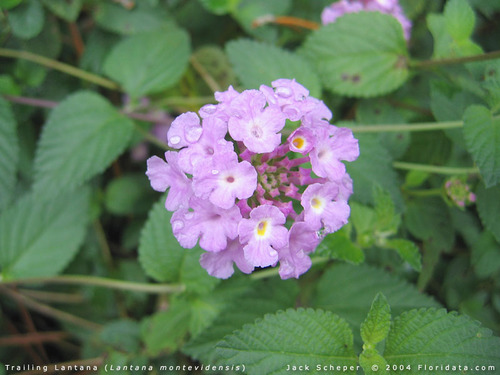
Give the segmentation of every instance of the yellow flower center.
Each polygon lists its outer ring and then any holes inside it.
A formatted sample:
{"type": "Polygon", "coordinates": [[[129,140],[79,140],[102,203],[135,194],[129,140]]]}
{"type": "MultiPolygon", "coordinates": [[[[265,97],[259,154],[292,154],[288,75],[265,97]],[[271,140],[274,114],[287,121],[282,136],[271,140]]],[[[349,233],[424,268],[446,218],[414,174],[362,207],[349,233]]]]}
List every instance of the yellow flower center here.
{"type": "Polygon", "coordinates": [[[304,148],[303,147],[305,142],[303,138],[297,137],[298,138],[294,138],[292,142],[294,146],[298,149],[304,148]]]}
{"type": "Polygon", "coordinates": [[[267,226],[268,226],[268,222],[266,221],[260,221],[257,227],[257,234],[262,237],[263,236],[266,234],[267,226]]]}

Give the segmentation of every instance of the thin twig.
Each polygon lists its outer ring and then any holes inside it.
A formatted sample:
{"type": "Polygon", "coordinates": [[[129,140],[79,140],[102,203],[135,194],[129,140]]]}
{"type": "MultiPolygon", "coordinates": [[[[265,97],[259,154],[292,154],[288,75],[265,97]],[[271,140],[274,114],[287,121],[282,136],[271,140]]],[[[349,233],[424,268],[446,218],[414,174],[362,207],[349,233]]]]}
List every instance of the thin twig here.
{"type": "Polygon", "coordinates": [[[22,346],[26,345],[39,344],[49,342],[56,342],[64,340],[70,336],[67,332],[37,332],[35,333],[21,334],[15,335],[11,335],[7,337],[0,337],[0,347],[15,346],[22,346]]]}
{"type": "Polygon", "coordinates": [[[394,161],[392,166],[397,169],[408,170],[414,170],[431,173],[447,175],[479,174],[479,169],[476,167],[453,167],[439,166],[420,164],[394,161]]]}
{"type": "Polygon", "coordinates": [[[61,275],[59,276],[40,278],[30,278],[4,281],[0,283],[4,285],[53,284],[67,284],[91,286],[97,286],[128,291],[132,291],[157,294],[174,293],[184,292],[185,286],[181,284],[161,284],[139,283],[101,277],[82,275],[61,275]]]}
{"type": "Polygon", "coordinates": [[[79,293],[74,293],[52,292],[44,291],[28,289],[17,289],[22,294],[40,301],[52,303],[75,304],[84,303],[85,299],[83,295],[79,293]]]}
{"type": "Polygon", "coordinates": [[[202,78],[212,91],[217,92],[222,91],[220,86],[215,80],[208,72],[203,65],[199,62],[197,58],[192,55],[190,59],[190,62],[195,70],[199,73],[202,78]]]}
{"type": "Polygon", "coordinates": [[[27,307],[38,312],[39,313],[53,318],[71,323],[90,330],[99,330],[101,327],[101,325],[87,320],[38,302],[28,297],[16,292],[10,288],[6,287],[0,285],[0,291],[5,294],[17,301],[21,302],[27,307]]]}

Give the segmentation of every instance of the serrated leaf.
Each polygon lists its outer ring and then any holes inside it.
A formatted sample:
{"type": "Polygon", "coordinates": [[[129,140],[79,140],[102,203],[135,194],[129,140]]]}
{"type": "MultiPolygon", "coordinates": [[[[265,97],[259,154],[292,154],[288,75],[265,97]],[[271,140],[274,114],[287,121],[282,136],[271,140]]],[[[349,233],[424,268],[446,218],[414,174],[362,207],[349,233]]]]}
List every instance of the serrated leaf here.
{"type": "Polygon", "coordinates": [[[466,0],[452,0],[447,2],[444,11],[444,16],[446,28],[451,37],[456,40],[461,40],[469,38],[473,32],[475,21],[474,12],[467,2],[466,0]]]}
{"type": "Polygon", "coordinates": [[[31,193],[25,196],[14,205],[2,213],[0,217],[0,264],[3,279],[15,279],[33,277],[53,276],[59,273],[70,261],[74,257],[84,238],[88,214],[89,194],[88,189],[59,194],[56,199],[45,199],[44,194],[31,193]]]}
{"type": "Polygon", "coordinates": [[[317,366],[327,366],[333,363],[340,366],[348,366],[346,373],[354,374],[357,361],[353,348],[353,338],[351,330],[346,322],[334,314],[320,310],[305,309],[289,310],[272,315],[266,315],[264,319],[252,325],[247,325],[241,330],[227,337],[217,345],[217,359],[222,363],[232,365],[245,364],[245,372],[252,374],[262,374],[266,373],[281,374],[288,374],[287,367],[294,364],[307,366],[301,373],[317,373],[317,366]]]}
{"type": "Polygon", "coordinates": [[[373,197],[375,204],[376,227],[379,231],[392,234],[396,233],[399,227],[401,219],[400,215],[396,214],[395,209],[394,203],[389,193],[378,186],[374,187],[373,197]]]}
{"type": "Polygon", "coordinates": [[[247,89],[257,89],[261,84],[270,85],[272,81],[281,78],[295,79],[309,90],[311,95],[317,97],[321,95],[321,85],[318,77],[308,62],[300,56],[294,53],[269,44],[250,40],[241,39],[236,41],[229,42],[226,46],[226,51],[237,76],[247,89]]]}
{"type": "Polygon", "coordinates": [[[359,327],[370,309],[371,304],[377,293],[382,292],[387,299],[394,315],[415,307],[434,307],[439,306],[433,299],[421,293],[413,286],[395,276],[376,268],[364,264],[357,266],[345,264],[338,264],[327,270],[318,283],[317,295],[313,306],[332,311],[345,319],[355,328],[359,327]]]}
{"type": "Polygon", "coordinates": [[[191,313],[189,304],[182,300],[176,300],[170,306],[168,310],[154,314],[151,318],[145,321],[142,330],[142,337],[146,345],[149,355],[156,356],[162,351],[175,351],[179,346],[188,330],[191,313]]]}
{"type": "Polygon", "coordinates": [[[173,235],[170,220],[172,214],[165,209],[164,204],[164,198],[163,198],[153,206],[151,210],[147,221],[141,234],[139,246],[139,261],[147,275],[161,282],[184,282],[188,288],[201,294],[210,291],[220,280],[212,277],[199,265],[199,257],[202,251],[199,247],[192,249],[183,249],[173,235]]]}
{"type": "Polygon", "coordinates": [[[109,166],[123,151],[127,145],[132,133],[133,123],[129,119],[122,115],[106,100],[97,94],[89,92],[80,92],[70,96],[58,105],[51,113],[43,129],[36,153],[35,160],[35,173],[34,192],[56,195],[63,190],[80,185],[109,166]]]}
{"type": "Polygon", "coordinates": [[[402,28],[398,21],[392,16],[376,12],[358,12],[344,15],[331,24],[324,26],[312,33],[306,41],[301,51],[317,69],[319,74],[323,78],[325,87],[338,94],[359,97],[369,97],[386,94],[400,87],[408,79],[408,52],[402,28]],[[370,25],[371,32],[366,33],[366,25],[370,25]]]}
{"type": "Polygon", "coordinates": [[[410,264],[410,266],[418,272],[420,272],[422,268],[422,264],[421,255],[418,247],[412,241],[404,239],[387,239],[384,245],[388,248],[397,251],[401,258],[410,264]]]}
{"type": "Polygon", "coordinates": [[[500,271],[500,246],[490,232],[484,231],[479,237],[476,243],[473,245],[471,255],[471,262],[477,276],[481,278],[489,277],[500,271]]]}
{"type": "Polygon", "coordinates": [[[69,22],[73,22],[77,19],[82,6],[82,0],[42,0],[43,4],[48,8],[54,13],[65,20],[69,22]]]}
{"type": "Polygon", "coordinates": [[[500,181],[500,118],[492,116],[491,112],[485,107],[478,105],[473,105],[468,107],[464,114],[464,125],[463,130],[467,148],[479,168],[485,183],[486,187],[492,187],[500,181]]]}
{"type": "Polygon", "coordinates": [[[9,11],[9,21],[13,34],[18,37],[24,39],[29,39],[34,37],[42,31],[44,23],[44,11],[41,3],[37,0],[28,0],[9,11]]]}
{"type": "Polygon", "coordinates": [[[189,35],[181,29],[169,28],[169,29],[137,34],[129,37],[116,45],[111,51],[105,60],[103,69],[108,76],[121,84],[127,93],[136,98],[149,94],[156,93],[171,87],[179,81],[187,67],[190,54],[190,42],[189,35]]]}
{"type": "Polygon", "coordinates": [[[344,226],[343,228],[334,233],[328,234],[323,240],[317,248],[315,252],[318,256],[327,256],[332,258],[346,261],[354,264],[358,264],[364,262],[365,256],[363,250],[356,244],[351,241],[347,231],[344,226]]]}
{"type": "Polygon", "coordinates": [[[128,35],[161,29],[172,25],[172,21],[168,14],[158,7],[150,9],[139,7],[129,10],[120,5],[107,2],[100,2],[95,15],[95,19],[98,25],[104,29],[115,33],[128,35]]]}
{"type": "Polygon", "coordinates": [[[385,339],[389,332],[391,321],[391,310],[386,298],[382,293],[378,293],[373,302],[366,318],[360,327],[362,340],[366,345],[373,346],[385,339]]]}
{"type": "Polygon", "coordinates": [[[479,323],[472,320],[466,316],[461,316],[454,313],[448,313],[443,309],[422,309],[408,311],[396,318],[387,339],[383,357],[392,365],[410,365],[414,374],[430,371],[422,366],[433,364],[434,368],[433,374],[446,374],[452,372],[456,372],[472,370],[476,366],[500,366],[500,339],[492,336],[491,330],[481,327],[479,323]],[[455,369],[445,369],[446,365],[455,366],[455,369]]]}
{"type": "Polygon", "coordinates": [[[298,292],[298,288],[295,280],[267,280],[253,284],[252,289],[246,292],[237,298],[228,305],[207,329],[191,340],[183,347],[183,351],[193,357],[204,362],[208,362],[213,361],[215,353],[215,345],[228,334],[242,328],[244,324],[251,323],[269,313],[273,313],[281,309],[285,309],[294,306],[298,292]]]}
{"type": "Polygon", "coordinates": [[[500,186],[497,186],[487,189],[481,184],[477,191],[477,203],[476,203],[480,218],[485,227],[492,233],[497,241],[500,242],[500,222],[498,219],[498,214],[500,211],[500,186]]]}
{"type": "Polygon", "coordinates": [[[396,173],[392,166],[392,159],[387,150],[380,144],[380,140],[375,136],[367,135],[356,135],[359,141],[360,155],[357,160],[346,165],[347,170],[353,180],[354,188],[353,199],[365,204],[373,204],[373,187],[378,185],[389,192],[394,203],[397,208],[402,207],[403,202],[396,173]]]}
{"type": "Polygon", "coordinates": [[[8,205],[13,195],[17,178],[16,177],[17,166],[19,161],[19,152],[18,139],[16,131],[17,125],[13,113],[9,104],[2,98],[0,98],[0,184],[0,211],[8,205]]]}

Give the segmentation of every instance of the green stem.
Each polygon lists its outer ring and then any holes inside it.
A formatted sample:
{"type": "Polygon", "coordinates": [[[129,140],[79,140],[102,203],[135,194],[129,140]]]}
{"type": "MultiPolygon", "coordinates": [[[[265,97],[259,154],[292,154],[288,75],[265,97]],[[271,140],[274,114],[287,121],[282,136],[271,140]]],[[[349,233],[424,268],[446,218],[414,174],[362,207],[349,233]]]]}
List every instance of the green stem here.
{"type": "Polygon", "coordinates": [[[404,162],[397,162],[393,162],[393,167],[397,169],[408,170],[413,170],[431,173],[449,175],[474,174],[479,174],[479,169],[475,167],[463,168],[438,166],[419,164],[404,162]]]}
{"type": "Polygon", "coordinates": [[[402,124],[367,125],[359,125],[347,126],[355,133],[369,133],[392,132],[409,132],[450,129],[463,127],[463,121],[446,121],[448,122],[424,123],[402,124]]]}
{"type": "Polygon", "coordinates": [[[420,61],[416,61],[410,62],[410,67],[415,68],[426,69],[446,65],[452,65],[489,60],[496,59],[500,58],[500,51],[494,51],[477,55],[461,57],[452,58],[434,59],[420,61]]]}
{"type": "Polygon", "coordinates": [[[39,284],[71,284],[93,286],[99,286],[114,289],[139,292],[159,294],[168,293],[175,293],[185,291],[185,286],[181,284],[159,284],[141,283],[118,280],[101,277],[81,275],[62,275],[58,276],[41,278],[30,278],[0,282],[0,285],[39,284]]]}
{"type": "Polygon", "coordinates": [[[69,75],[73,76],[112,90],[120,90],[119,85],[112,81],[105,78],[64,63],[39,55],[26,51],[14,50],[10,49],[0,48],[0,56],[27,60],[52,69],[58,70],[69,75]]]}
{"type": "MultiPolygon", "coordinates": [[[[265,269],[265,270],[258,272],[254,273],[249,277],[252,279],[256,280],[277,276],[279,273],[279,268],[274,267],[274,268],[265,269]]],[[[327,257],[316,257],[311,259],[312,263],[312,266],[318,264],[324,263],[331,259],[327,257]]]]}

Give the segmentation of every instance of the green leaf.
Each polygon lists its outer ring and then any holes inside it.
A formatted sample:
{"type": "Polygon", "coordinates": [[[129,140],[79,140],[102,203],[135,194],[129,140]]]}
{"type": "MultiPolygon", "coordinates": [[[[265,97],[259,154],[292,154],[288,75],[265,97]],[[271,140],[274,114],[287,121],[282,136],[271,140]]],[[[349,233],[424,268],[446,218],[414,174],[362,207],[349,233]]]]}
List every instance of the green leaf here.
{"type": "Polygon", "coordinates": [[[170,220],[172,214],[165,209],[164,204],[164,197],[160,201],[155,204],[151,210],[147,221],[142,231],[139,246],[139,261],[147,275],[161,282],[184,282],[188,288],[201,294],[210,291],[219,280],[210,276],[199,264],[199,257],[202,251],[199,247],[192,249],[183,249],[173,235],[170,220]]]}
{"type": "Polygon", "coordinates": [[[104,29],[115,33],[127,35],[158,30],[172,25],[171,17],[162,8],[158,7],[150,9],[142,7],[136,7],[132,10],[128,10],[120,5],[107,2],[100,2],[95,15],[95,19],[98,25],[104,29]]]}
{"type": "Polygon", "coordinates": [[[144,322],[142,332],[142,336],[148,352],[150,356],[156,356],[162,351],[175,351],[181,343],[188,330],[191,313],[189,305],[184,301],[180,300],[176,300],[170,305],[168,310],[154,314],[152,317],[144,322]]]}
{"type": "Polygon", "coordinates": [[[54,13],[65,20],[69,22],[73,22],[77,19],[79,14],[82,7],[82,0],[42,0],[43,4],[48,8],[54,13]]]}
{"type": "Polygon", "coordinates": [[[234,11],[237,7],[241,0],[199,0],[203,7],[209,11],[215,14],[219,15],[223,15],[234,11]]]}
{"type": "Polygon", "coordinates": [[[41,3],[37,0],[28,0],[9,11],[9,21],[13,34],[18,37],[24,39],[29,39],[34,37],[42,31],[44,23],[44,11],[41,3]]]}
{"type": "Polygon", "coordinates": [[[364,264],[357,266],[345,264],[337,264],[326,271],[318,283],[317,290],[317,295],[313,306],[331,311],[347,320],[353,327],[357,329],[366,316],[375,297],[380,291],[386,297],[393,313],[398,314],[413,307],[435,307],[439,306],[433,299],[421,293],[413,286],[395,276],[376,268],[364,264]]]}
{"type": "Polygon", "coordinates": [[[412,373],[423,373],[430,371],[422,366],[434,365],[434,374],[444,374],[463,371],[467,372],[473,370],[475,366],[500,366],[500,339],[492,336],[491,330],[481,327],[479,323],[466,316],[461,316],[454,313],[448,313],[443,309],[422,309],[406,312],[395,319],[386,342],[384,357],[390,365],[411,366],[412,373]],[[451,369],[445,368],[448,364],[451,369]],[[462,368],[458,369],[459,364],[462,368]]]}
{"type": "Polygon", "coordinates": [[[473,31],[475,22],[475,17],[474,12],[467,2],[466,0],[452,0],[447,2],[444,11],[444,16],[446,28],[448,32],[454,40],[459,40],[468,39],[471,35],[473,31]]]}
{"type": "Polygon", "coordinates": [[[23,0],[1,0],[0,3],[0,9],[3,9],[7,10],[15,7],[19,5],[23,0]]]}
{"type": "Polygon", "coordinates": [[[66,189],[80,185],[109,166],[123,151],[127,145],[132,133],[133,124],[129,119],[122,115],[107,101],[97,94],[89,92],[80,92],[70,96],[62,102],[51,113],[43,129],[35,157],[35,174],[34,191],[38,193],[46,192],[55,195],[66,189]]]}
{"type": "Polygon", "coordinates": [[[500,246],[491,233],[485,230],[479,237],[477,241],[472,247],[471,262],[477,276],[481,278],[486,278],[494,275],[500,271],[500,246]]]}
{"type": "Polygon", "coordinates": [[[455,236],[454,228],[451,224],[451,218],[448,207],[440,198],[428,198],[426,199],[416,199],[408,203],[404,218],[406,226],[413,236],[426,242],[426,245],[441,252],[448,252],[452,247],[454,242],[455,236]]]}
{"type": "Polygon", "coordinates": [[[339,366],[347,366],[348,370],[344,373],[355,374],[357,360],[353,348],[353,338],[352,333],[347,323],[332,313],[319,310],[306,309],[290,310],[272,315],[266,315],[264,319],[252,325],[247,325],[241,330],[227,337],[217,345],[218,360],[222,363],[232,365],[238,365],[245,364],[245,372],[252,374],[287,374],[288,365],[298,365],[309,366],[300,373],[317,373],[317,369],[334,363],[339,366]]]}
{"type": "Polygon", "coordinates": [[[364,251],[356,244],[350,240],[349,230],[348,232],[345,226],[338,231],[327,235],[316,249],[315,253],[319,256],[325,256],[346,261],[354,264],[358,264],[363,262],[365,258],[364,251]]]}
{"type": "Polygon", "coordinates": [[[321,95],[321,85],[317,75],[307,61],[302,57],[294,53],[269,44],[245,39],[229,42],[226,46],[226,51],[237,76],[246,89],[258,89],[261,84],[270,85],[272,81],[281,78],[295,79],[309,90],[311,95],[317,97],[321,95]]]}
{"type": "Polygon", "coordinates": [[[487,188],[497,184],[500,180],[500,118],[494,118],[489,110],[485,107],[478,105],[472,105],[464,112],[464,126],[463,130],[467,148],[479,168],[487,188]]]}
{"type": "Polygon", "coordinates": [[[57,198],[48,200],[43,194],[31,193],[25,196],[0,216],[0,264],[3,279],[15,279],[33,277],[40,277],[58,275],[75,255],[83,241],[85,233],[88,215],[89,193],[87,189],[80,190],[59,194],[57,198]]]}
{"type": "Polygon", "coordinates": [[[375,136],[369,135],[358,135],[360,151],[360,155],[357,160],[346,165],[347,170],[353,180],[354,188],[353,199],[365,204],[373,204],[373,188],[378,185],[389,192],[396,207],[402,207],[403,202],[396,173],[392,166],[392,159],[387,150],[381,146],[379,139],[375,136]]]}
{"type": "Polygon", "coordinates": [[[422,268],[422,264],[421,255],[418,247],[412,241],[404,239],[387,239],[384,245],[388,248],[397,251],[401,258],[410,264],[411,267],[417,271],[420,272],[422,268]]]}
{"type": "MultiPolygon", "coordinates": [[[[230,85],[236,83],[236,77],[229,60],[223,49],[217,46],[211,45],[207,45],[197,49],[193,54],[193,57],[204,67],[209,75],[212,76],[222,89],[226,89],[230,85]]],[[[202,81],[198,85],[206,87],[206,83],[202,81]]]]}
{"type": "Polygon", "coordinates": [[[247,323],[253,323],[257,318],[261,318],[268,313],[274,313],[279,310],[288,308],[294,306],[298,292],[298,288],[295,280],[266,280],[252,284],[252,289],[246,292],[239,297],[230,302],[226,307],[207,329],[192,339],[183,347],[183,351],[196,359],[206,362],[213,361],[215,353],[215,345],[227,335],[241,328],[247,323]]]}
{"type": "Polygon", "coordinates": [[[107,210],[117,215],[136,214],[147,213],[153,202],[150,195],[151,189],[147,177],[143,174],[128,174],[112,180],[106,188],[104,199],[107,210]]]}
{"type": "Polygon", "coordinates": [[[130,320],[116,320],[118,321],[113,321],[105,325],[99,333],[99,338],[101,342],[115,349],[131,353],[137,352],[140,347],[140,327],[137,322],[130,320]]]}
{"type": "Polygon", "coordinates": [[[149,94],[160,92],[175,85],[180,79],[187,67],[190,54],[190,44],[189,35],[181,29],[170,29],[139,34],[131,36],[116,45],[111,51],[104,63],[104,72],[123,86],[126,92],[136,98],[149,94]]]}
{"type": "Polygon", "coordinates": [[[385,370],[387,366],[387,363],[383,357],[376,350],[372,348],[373,349],[364,349],[362,353],[360,354],[359,358],[359,362],[363,370],[365,375],[378,375],[378,371],[381,369],[385,370]]]}
{"type": "Polygon", "coordinates": [[[392,234],[396,233],[399,227],[401,220],[401,216],[395,212],[395,208],[394,203],[389,193],[383,189],[379,186],[375,186],[373,193],[375,205],[376,227],[379,231],[392,234]]]}
{"type": "Polygon", "coordinates": [[[386,298],[382,293],[378,293],[375,298],[372,304],[369,312],[365,320],[361,325],[361,336],[364,343],[370,346],[373,346],[382,341],[386,338],[389,332],[391,321],[391,310],[386,298]]]}
{"type": "Polygon", "coordinates": [[[6,207],[10,202],[14,192],[17,178],[16,175],[19,158],[19,153],[18,138],[16,130],[17,126],[13,113],[9,104],[2,98],[0,98],[0,184],[0,211],[6,207]]]}
{"type": "Polygon", "coordinates": [[[485,227],[493,234],[498,243],[500,241],[500,222],[498,219],[498,214],[500,211],[500,186],[497,186],[487,189],[481,184],[477,191],[477,203],[476,203],[480,218],[485,227]]]}
{"type": "Polygon", "coordinates": [[[342,15],[335,23],[329,24],[312,33],[306,41],[301,51],[316,67],[319,74],[323,79],[325,87],[338,94],[359,97],[371,97],[385,94],[394,90],[401,86],[408,79],[408,52],[401,25],[393,16],[376,12],[360,12],[342,15]],[[366,33],[366,25],[370,25],[370,32],[366,33]]]}

